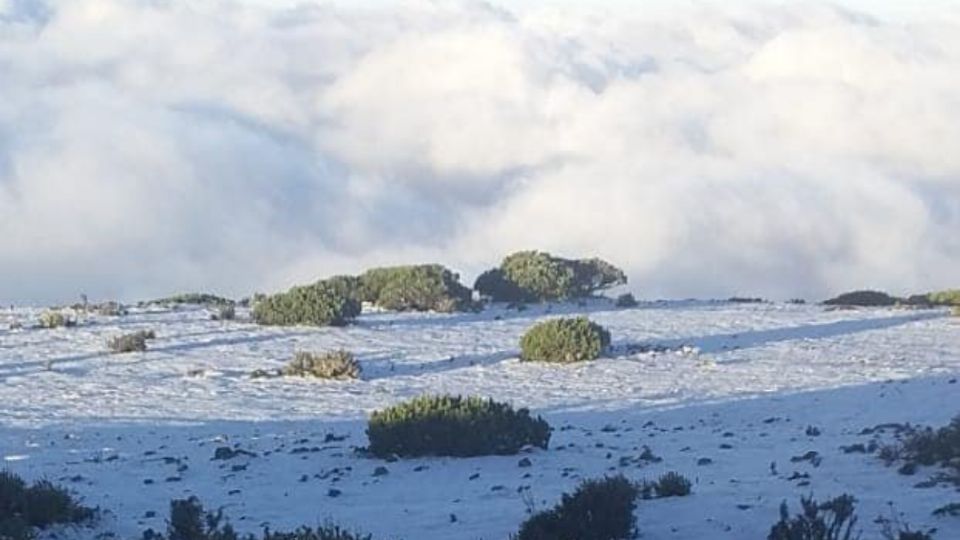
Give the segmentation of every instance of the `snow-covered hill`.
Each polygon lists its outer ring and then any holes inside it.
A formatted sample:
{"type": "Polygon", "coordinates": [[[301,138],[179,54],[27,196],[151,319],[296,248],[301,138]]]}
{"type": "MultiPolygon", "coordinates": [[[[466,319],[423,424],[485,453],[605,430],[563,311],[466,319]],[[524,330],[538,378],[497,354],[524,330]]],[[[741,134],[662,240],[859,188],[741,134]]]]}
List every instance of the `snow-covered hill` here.
{"type": "Polygon", "coordinates": [[[86,538],[108,530],[130,539],[149,527],[162,530],[169,500],[196,493],[208,507],[222,507],[235,526],[245,531],[319,523],[328,518],[388,540],[505,539],[525,517],[528,505],[545,509],[584,478],[619,472],[640,480],[674,469],[696,482],[690,498],[641,501],[635,515],[646,539],[741,539],[765,537],[783,499],[794,505],[802,494],[825,498],[846,492],[856,495],[865,538],[877,537],[876,517],[898,512],[915,529],[937,527],[936,538],[960,538],[960,519],[932,517],[931,510],[960,498],[953,488],[913,488],[933,470],[903,477],[871,455],[844,452],[840,447],[872,440],[863,429],[892,421],[941,425],[960,412],[960,322],[943,311],[870,310],[826,311],[820,306],[686,302],[649,304],[621,311],[600,300],[585,305],[535,306],[521,312],[492,308],[476,315],[366,313],[350,328],[264,328],[240,321],[214,322],[203,308],[137,310],[120,318],[90,316],[78,328],[30,329],[39,312],[20,308],[0,316],[0,453],[5,467],[30,479],[45,477],[62,483],[110,513],[93,528],[73,533],[86,538]],[[353,448],[366,445],[365,416],[374,410],[423,393],[475,394],[508,401],[542,415],[556,428],[549,449],[511,457],[413,459],[387,463],[358,456],[353,448]],[[537,320],[563,313],[584,313],[611,330],[615,352],[607,358],[573,367],[518,362],[518,338],[537,320]],[[353,350],[365,370],[362,381],[338,382],[290,378],[254,379],[251,371],[282,367],[296,351],[335,349],[353,350]],[[110,356],[104,344],[110,336],[148,328],[158,333],[147,352],[110,356]],[[213,461],[218,446],[235,446],[254,454],[213,461]],[[655,464],[637,459],[645,445],[664,460],[655,464]],[[819,459],[796,459],[815,450],[819,459]],[[7,330],[14,320],[25,328],[7,330]],[[383,465],[389,473],[373,475],[383,465]]]}

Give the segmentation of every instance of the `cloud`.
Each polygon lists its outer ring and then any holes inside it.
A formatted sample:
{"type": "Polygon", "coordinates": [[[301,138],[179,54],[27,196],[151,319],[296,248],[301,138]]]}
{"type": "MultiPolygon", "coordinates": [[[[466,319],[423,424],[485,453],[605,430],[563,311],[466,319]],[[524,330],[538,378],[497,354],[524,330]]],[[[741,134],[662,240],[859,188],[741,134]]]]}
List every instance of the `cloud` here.
{"type": "Polygon", "coordinates": [[[561,5],[514,10],[483,3],[414,2],[363,8],[330,3],[277,8],[228,2],[105,0],[37,1],[4,0],[0,10],[0,301],[41,303],[87,295],[130,299],[190,289],[211,289],[236,296],[381,264],[440,260],[471,277],[513,249],[543,248],[567,255],[600,255],[627,268],[634,290],[645,296],[756,294],[817,297],[853,287],[880,287],[902,292],[958,285],[960,249],[960,20],[954,7],[899,22],[825,4],[760,5],[659,9],[644,13],[561,5]]]}

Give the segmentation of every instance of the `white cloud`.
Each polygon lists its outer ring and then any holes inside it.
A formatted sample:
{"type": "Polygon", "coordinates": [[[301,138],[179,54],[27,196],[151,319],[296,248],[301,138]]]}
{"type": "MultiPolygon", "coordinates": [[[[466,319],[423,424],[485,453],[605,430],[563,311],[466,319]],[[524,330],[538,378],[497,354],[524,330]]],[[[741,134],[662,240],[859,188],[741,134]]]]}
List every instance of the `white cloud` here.
{"type": "Polygon", "coordinates": [[[375,264],[438,260],[473,275],[512,249],[538,247],[570,255],[601,255],[628,268],[636,292],[650,296],[754,294],[819,296],[855,286],[885,287],[897,292],[955,285],[960,274],[960,102],[960,19],[949,5],[923,17],[899,20],[817,4],[713,6],[654,10],[640,14],[559,4],[513,11],[480,3],[417,2],[356,7],[338,4],[276,8],[227,2],[84,0],[41,3],[6,0],[0,9],[0,301],[43,302],[89,296],[132,298],[193,288],[243,294],[375,264]]]}

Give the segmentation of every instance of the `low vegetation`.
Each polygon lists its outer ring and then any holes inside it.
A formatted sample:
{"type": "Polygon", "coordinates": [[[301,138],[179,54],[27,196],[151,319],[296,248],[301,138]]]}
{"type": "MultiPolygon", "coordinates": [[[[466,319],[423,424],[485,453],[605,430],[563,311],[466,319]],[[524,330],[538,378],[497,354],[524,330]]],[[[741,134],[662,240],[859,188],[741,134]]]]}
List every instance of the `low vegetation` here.
{"type": "Polygon", "coordinates": [[[618,296],[615,301],[615,306],[619,308],[632,308],[638,306],[638,303],[634,296],[630,293],[626,293],[618,296]]]}
{"type": "Polygon", "coordinates": [[[235,303],[233,300],[213,294],[205,293],[184,293],[142,302],[137,305],[143,307],[153,305],[202,305],[204,306],[231,305],[235,303]]]}
{"type": "Polygon", "coordinates": [[[904,463],[903,470],[915,470],[917,466],[938,466],[954,469],[960,482],[960,414],[946,426],[939,428],[916,428],[911,430],[900,443],[883,448],[880,454],[881,458],[889,462],[899,461],[904,463]]]}
{"type": "Polygon", "coordinates": [[[639,492],[638,487],[624,476],[620,475],[582,482],[572,494],[564,494],[560,503],[553,508],[533,515],[522,524],[518,533],[513,536],[513,540],[619,540],[635,537],[635,522],[634,511],[639,492]]]}
{"type": "Polygon", "coordinates": [[[347,324],[360,314],[361,306],[359,300],[348,291],[344,290],[341,283],[332,281],[319,281],[311,285],[293,287],[289,291],[261,298],[254,305],[252,313],[253,318],[257,323],[265,325],[303,325],[326,326],[342,326],[347,324]]]}
{"type": "Polygon", "coordinates": [[[60,524],[80,523],[92,519],[96,511],[79,504],[68,491],[47,481],[42,480],[30,485],[17,475],[5,471],[0,473],[0,538],[7,540],[32,540],[36,535],[36,531],[45,529],[53,525],[60,524]]]}
{"type": "Polygon", "coordinates": [[[544,419],[532,417],[527,409],[514,410],[510,405],[483,398],[442,395],[438,396],[422,396],[372,414],[368,423],[369,452],[376,457],[456,456],[460,457],[515,454],[526,445],[547,449],[552,429],[544,419]]]}
{"type": "Polygon", "coordinates": [[[228,321],[236,319],[236,310],[234,304],[223,304],[218,307],[217,312],[211,315],[211,320],[228,321]]]}
{"type": "Polygon", "coordinates": [[[822,303],[826,305],[839,306],[878,307],[895,305],[901,300],[884,292],[869,290],[861,290],[842,294],[834,298],[825,301],[822,303]]]}
{"type": "Polygon", "coordinates": [[[611,341],[610,334],[606,329],[584,317],[553,319],[536,324],[527,331],[520,341],[521,360],[546,362],[567,363],[594,360],[606,351],[611,341]]]}
{"type": "Polygon", "coordinates": [[[48,329],[72,327],[77,325],[77,319],[59,310],[47,310],[40,314],[38,322],[40,327],[48,329]]]}
{"type": "MultiPolygon", "coordinates": [[[[384,309],[396,311],[431,311],[447,313],[472,309],[472,291],[459,282],[459,275],[438,264],[425,264],[376,268],[367,271],[357,278],[361,299],[384,309]]],[[[345,279],[344,284],[349,286],[345,279]]]]}
{"type": "Polygon", "coordinates": [[[327,524],[314,528],[305,526],[289,532],[265,530],[259,538],[251,534],[240,536],[224,518],[222,510],[213,513],[206,511],[196,496],[185,499],[173,500],[170,504],[170,516],[167,522],[167,529],[164,534],[150,530],[144,531],[143,540],[371,540],[371,536],[348,531],[332,524],[327,524]]]}
{"type": "Polygon", "coordinates": [[[113,353],[143,352],[147,350],[147,341],[156,338],[154,330],[141,330],[110,338],[107,342],[107,347],[113,353]]]}
{"type": "Polygon", "coordinates": [[[855,497],[845,494],[823,503],[818,503],[811,497],[801,498],[801,512],[791,517],[786,500],[780,506],[780,520],[772,527],[767,540],[851,540],[859,538],[859,534],[855,535],[854,530],[857,520],[855,513],[855,497]]]}
{"type": "Polygon", "coordinates": [[[676,472],[668,472],[663,475],[655,482],[651,484],[652,491],[656,498],[681,497],[688,496],[691,492],[692,484],[690,480],[676,472]]]}
{"type": "Polygon", "coordinates": [[[951,289],[928,293],[926,296],[930,304],[937,306],[953,306],[960,307],[960,289],[951,289]]]}
{"type": "Polygon", "coordinates": [[[627,278],[623,271],[609,263],[598,258],[573,260],[557,257],[545,252],[533,251],[522,251],[506,256],[499,267],[486,271],[477,278],[474,288],[481,295],[494,301],[513,302],[533,302],[556,301],[589,296],[600,290],[627,283],[627,278]]]}
{"type": "Polygon", "coordinates": [[[291,376],[312,377],[328,379],[358,379],[361,374],[361,366],[350,352],[343,350],[319,353],[319,354],[302,351],[295,353],[293,360],[281,370],[283,375],[291,376]]]}

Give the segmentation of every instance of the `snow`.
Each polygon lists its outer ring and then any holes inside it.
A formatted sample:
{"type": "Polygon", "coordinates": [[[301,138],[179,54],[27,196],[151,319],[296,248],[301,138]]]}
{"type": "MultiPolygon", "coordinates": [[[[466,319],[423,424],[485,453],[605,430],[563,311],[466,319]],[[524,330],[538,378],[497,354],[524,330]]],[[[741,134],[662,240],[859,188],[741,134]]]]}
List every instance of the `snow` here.
{"type": "Polygon", "coordinates": [[[943,425],[959,412],[960,324],[943,310],[860,309],[828,311],[817,305],[653,302],[634,309],[614,309],[607,300],[580,305],[533,306],[522,312],[496,307],[474,315],[367,313],[347,328],[264,328],[242,321],[215,321],[201,308],[135,310],[124,317],[84,316],[78,328],[31,329],[39,311],[19,308],[0,315],[0,452],[4,467],[30,479],[45,478],[61,482],[107,513],[94,527],[68,531],[83,540],[107,531],[134,538],[147,528],[163,529],[169,500],[195,494],[210,508],[221,507],[239,530],[281,529],[333,520],[383,539],[505,539],[527,517],[525,499],[543,510],[582,479],[621,472],[634,479],[652,479],[673,469],[695,481],[691,497],[639,502],[636,515],[643,539],[764,538],[784,499],[795,509],[802,494],[824,499],[846,492],[855,495],[865,539],[879,536],[875,517],[898,513],[914,529],[938,528],[936,538],[960,538],[960,519],[932,517],[931,510],[960,498],[953,487],[914,488],[935,470],[904,477],[871,455],[842,452],[841,446],[869,442],[878,435],[860,435],[864,428],[891,422],[943,425]],[[549,448],[509,457],[409,459],[390,463],[358,456],[353,448],[366,445],[365,419],[369,412],[423,393],[487,395],[544,416],[555,429],[549,448]],[[535,321],[562,314],[583,314],[611,329],[615,349],[608,359],[572,366],[521,363],[517,359],[519,337],[535,321]],[[252,379],[250,371],[282,367],[297,350],[335,349],[353,350],[364,368],[363,380],[344,382],[291,378],[252,379]],[[104,341],[113,335],[143,329],[157,331],[146,353],[107,355],[104,341]],[[234,446],[257,455],[212,461],[217,446],[234,446]],[[635,461],[645,444],[664,460],[658,464],[635,461]],[[790,460],[816,450],[821,463],[790,460]],[[531,468],[517,466],[522,457],[531,459],[531,468]],[[794,473],[809,474],[809,479],[788,480],[794,473]],[[820,429],[820,435],[807,435],[808,425],[820,429]],[[6,330],[16,320],[25,328],[6,330]],[[381,465],[390,472],[372,476],[381,465]]]}

